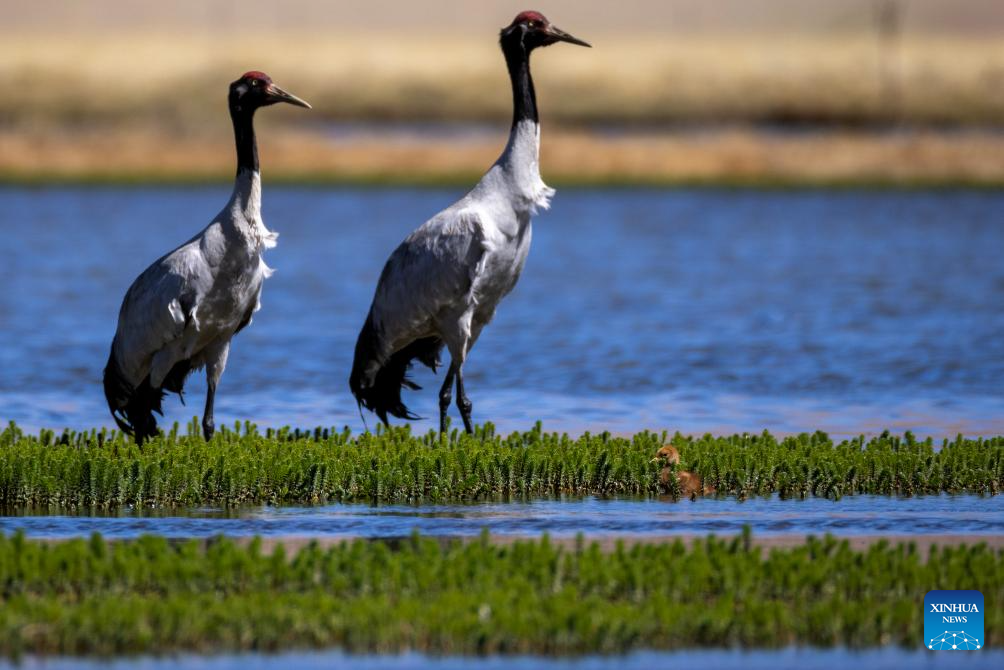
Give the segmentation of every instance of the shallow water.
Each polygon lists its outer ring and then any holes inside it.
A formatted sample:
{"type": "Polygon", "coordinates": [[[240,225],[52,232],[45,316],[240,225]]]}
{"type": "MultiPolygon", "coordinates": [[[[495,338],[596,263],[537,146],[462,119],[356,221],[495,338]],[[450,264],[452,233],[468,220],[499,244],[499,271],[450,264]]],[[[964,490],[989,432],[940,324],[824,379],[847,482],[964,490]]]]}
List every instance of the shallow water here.
{"type": "MultiPolygon", "coordinates": [[[[635,432],[643,428],[711,432],[826,430],[837,435],[908,429],[936,436],[1004,433],[1004,193],[958,192],[925,193],[596,190],[563,189],[535,223],[533,247],[523,278],[474,349],[465,370],[477,421],[493,420],[503,430],[524,429],[540,418],[550,430],[635,432]]],[[[153,189],[0,189],[0,230],[7,249],[0,276],[0,420],[14,419],[30,429],[110,425],[99,384],[120,302],[128,285],[151,261],[197,232],[225,202],[226,187],[153,189]]],[[[385,257],[410,230],[461,194],[460,190],[270,188],[266,186],[264,213],[267,224],[283,235],[266,260],[278,270],[265,286],[262,311],[235,342],[217,403],[217,425],[250,418],[263,425],[362,426],[346,384],[355,339],[385,257]]],[[[435,416],[437,380],[424,370],[415,375],[426,391],[407,394],[407,402],[422,416],[435,416]]],[[[170,399],[166,421],[186,421],[201,410],[204,382],[191,380],[188,408],[170,399]]]]}
{"type": "Polygon", "coordinates": [[[58,670],[80,670],[134,668],[141,670],[255,670],[267,668],[296,668],[307,670],[326,668],[350,668],[362,670],[546,670],[648,670],[652,668],[695,667],[712,667],[721,670],[827,670],[838,667],[853,667],[857,670],[891,670],[901,668],[959,668],[971,670],[999,668],[1004,661],[1004,653],[996,650],[983,650],[971,652],[933,652],[896,648],[853,651],[842,649],[825,650],[805,648],[791,648],[779,650],[746,651],[732,650],[689,650],[669,652],[638,652],[622,656],[588,656],[576,658],[559,658],[532,656],[490,657],[436,657],[413,653],[398,655],[350,655],[339,651],[295,652],[272,655],[262,654],[242,654],[211,656],[140,657],[92,660],[69,658],[42,659],[30,656],[17,666],[0,661],[0,668],[15,668],[58,670]]]}
{"type": "Polygon", "coordinates": [[[60,538],[86,536],[97,531],[110,538],[129,538],[147,534],[181,537],[237,536],[386,537],[406,536],[415,531],[428,536],[473,536],[487,529],[494,535],[551,535],[559,538],[583,533],[590,539],[611,536],[641,536],[737,534],[748,524],[755,535],[798,535],[831,533],[835,535],[928,534],[1004,534],[1004,497],[983,498],[969,495],[944,495],[903,498],[863,495],[846,497],[837,502],[825,499],[781,500],[775,497],[746,500],[710,498],[676,502],[654,499],[587,499],[415,506],[343,504],[309,507],[253,507],[236,510],[199,509],[186,512],[124,509],[99,515],[49,514],[39,510],[24,510],[20,516],[0,516],[0,533],[10,534],[20,529],[32,537],[60,538]]]}

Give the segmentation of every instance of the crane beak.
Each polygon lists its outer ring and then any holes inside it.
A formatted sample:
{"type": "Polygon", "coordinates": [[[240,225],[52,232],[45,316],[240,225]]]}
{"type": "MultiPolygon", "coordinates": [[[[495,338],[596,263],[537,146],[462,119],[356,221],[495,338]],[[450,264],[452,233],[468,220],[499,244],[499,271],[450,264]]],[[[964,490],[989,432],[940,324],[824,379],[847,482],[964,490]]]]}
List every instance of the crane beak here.
{"type": "Polygon", "coordinates": [[[554,26],[548,26],[546,33],[547,35],[556,41],[561,41],[585,47],[591,48],[591,44],[577,38],[569,34],[554,26]]]}
{"type": "Polygon", "coordinates": [[[277,86],[273,84],[268,87],[267,92],[270,102],[274,103],[283,102],[304,108],[311,109],[311,105],[300,98],[285,91],[277,86]]]}

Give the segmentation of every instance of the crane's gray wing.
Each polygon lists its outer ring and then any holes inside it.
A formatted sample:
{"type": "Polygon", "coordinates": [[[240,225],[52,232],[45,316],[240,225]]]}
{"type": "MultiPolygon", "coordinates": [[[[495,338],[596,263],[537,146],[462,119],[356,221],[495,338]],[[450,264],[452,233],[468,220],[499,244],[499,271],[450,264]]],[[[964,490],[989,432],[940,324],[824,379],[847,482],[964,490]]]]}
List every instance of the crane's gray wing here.
{"type": "Polygon", "coordinates": [[[439,320],[468,311],[473,305],[472,285],[482,268],[486,250],[483,230],[477,213],[469,210],[453,211],[447,210],[415,231],[393,252],[382,272],[371,309],[371,317],[389,354],[415,339],[432,335],[435,325],[439,320]]]}
{"type": "Polygon", "coordinates": [[[152,385],[156,388],[175,363],[188,357],[188,350],[198,331],[197,311],[205,271],[197,245],[187,244],[154,263],[138,277],[127,292],[120,310],[118,326],[113,349],[123,372],[131,383],[138,385],[150,373],[152,385]]]}

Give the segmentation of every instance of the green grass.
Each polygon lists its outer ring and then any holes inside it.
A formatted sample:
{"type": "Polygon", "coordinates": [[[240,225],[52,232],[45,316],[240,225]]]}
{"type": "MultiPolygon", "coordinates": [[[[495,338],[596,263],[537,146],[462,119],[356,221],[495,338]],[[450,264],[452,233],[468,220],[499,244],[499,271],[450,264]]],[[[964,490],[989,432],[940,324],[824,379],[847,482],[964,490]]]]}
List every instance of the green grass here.
{"type": "Polygon", "coordinates": [[[750,544],[748,532],[740,539],[619,547],[608,553],[581,541],[573,548],[556,547],[545,538],[499,547],[484,536],[480,542],[443,544],[416,536],[394,543],[357,541],[323,549],[311,544],[290,557],[281,547],[265,555],[256,541],[243,548],[224,538],[204,546],[194,541],[175,543],[151,535],[134,541],[107,543],[98,536],[53,544],[0,535],[0,655],[31,653],[99,654],[185,650],[268,650],[336,645],[351,651],[387,652],[409,649],[443,653],[579,653],[708,646],[772,647],[795,644],[862,647],[891,644],[918,645],[923,630],[923,595],[930,589],[974,588],[985,594],[986,644],[993,646],[1004,638],[1004,553],[979,546],[934,549],[926,558],[909,545],[878,544],[860,553],[832,538],[812,539],[800,548],[764,552],[750,544]]]}
{"type": "MultiPolygon", "coordinates": [[[[659,482],[660,465],[650,461],[667,436],[643,432],[629,439],[587,434],[577,439],[543,432],[539,427],[502,438],[489,423],[474,435],[412,435],[407,427],[356,436],[334,430],[294,431],[287,429],[260,434],[251,424],[220,432],[211,443],[204,443],[194,421],[183,436],[177,429],[141,447],[114,431],[26,434],[13,424],[0,433],[0,507],[114,508],[129,505],[166,507],[215,505],[320,503],[330,501],[455,501],[561,495],[654,495],[662,493],[659,482]]],[[[806,434],[779,440],[766,433],[726,437],[672,437],[682,456],[681,468],[697,472],[721,494],[745,497],[777,493],[784,497],[822,496],[835,498],[851,494],[999,493],[1004,476],[1004,438],[945,440],[937,450],[932,442],[888,435],[836,443],[822,433],[806,434]]]]}

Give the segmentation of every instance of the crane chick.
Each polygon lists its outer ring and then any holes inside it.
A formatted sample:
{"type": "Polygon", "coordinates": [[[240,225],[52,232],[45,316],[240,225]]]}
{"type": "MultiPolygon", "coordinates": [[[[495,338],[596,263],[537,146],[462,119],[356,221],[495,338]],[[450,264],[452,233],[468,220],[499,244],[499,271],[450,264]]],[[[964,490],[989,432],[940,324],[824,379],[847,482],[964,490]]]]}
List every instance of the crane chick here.
{"type": "Polygon", "coordinates": [[[678,451],[672,444],[667,444],[659,449],[651,462],[663,463],[663,467],[660,473],[660,483],[665,491],[672,490],[670,478],[675,474],[681,496],[693,499],[701,495],[708,495],[715,492],[715,488],[710,485],[704,485],[701,478],[698,474],[688,471],[674,469],[680,462],[680,456],[678,451]]]}
{"type": "Polygon", "coordinates": [[[123,301],[103,381],[109,409],[118,426],[141,443],[158,433],[154,412],[162,414],[162,401],[167,391],[181,395],[188,374],[205,366],[208,388],[202,426],[206,440],[214,434],[213,408],[216,389],[226,364],[232,336],[251,323],[252,315],[260,306],[261,283],[272,273],[262,259],[263,250],[275,246],[277,234],[267,229],[261,218],[261,181],[253,117],[258,108],[282,102],[310,109],[310,104],[276,86],[267,74],[251,70],[229,85],[228,103],[235,136],[237,169],[233,192],[225,207],[201,233],[153,263],[133,282],[123,301]]]}
{"type": "Polygon", "coordinates": [[[447,348],[452,359],[439,392],[440,430],[445,431],[453,384],[456,379],[457,405],[467,433],[473,432],[472,405],[465,392],[462,368],[470,351],[502,300],[515,286],[528,255],[531,238],[531,217],[538,208],[547,208],[554,191],[541,180],[538,163],[540,132],[534,85],[530,73],[530,55],[535,49],[561,42],[591,46],[555,27],[540,12],[524,11],[500,32],[500,45],[509,71],[513,100],[513,119],[508,142],[500,157],[469,194],[418,228],[392,253],[381,274],[369,312],[358,338],[349,385],[359,405],[373,411],[386,425],[389,415],[408,420],[417,419],[401,399],[402,388],[419,389],[406,375],[414,359],[436,371],[443,346],[447,348]]]}

